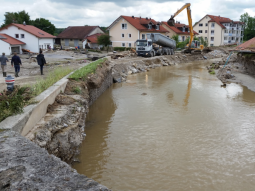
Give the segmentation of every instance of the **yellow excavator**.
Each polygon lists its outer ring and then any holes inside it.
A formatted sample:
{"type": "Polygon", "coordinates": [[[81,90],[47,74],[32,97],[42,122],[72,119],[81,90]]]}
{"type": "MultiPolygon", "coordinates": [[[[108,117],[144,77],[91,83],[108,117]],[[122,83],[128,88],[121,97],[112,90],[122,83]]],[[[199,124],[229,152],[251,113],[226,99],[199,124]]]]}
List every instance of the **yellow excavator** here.
{"type": "Polygon", "coordinates": [[[191,10],[190,8],[191,4],[189,3],[187,3],[173,15],[171,17],[167,22],[169,26],[175,26],[175,22],[174,18],[185,9],[187,9],[188,23],[189,21],[190,35],[189,44],[187,44],[186,49],[185,48],[184,53],[201,53],[203,51],[204,47],[204,45],[201,45],[200,41],[194,40],[194,35],[192,23],[191,10]]]}

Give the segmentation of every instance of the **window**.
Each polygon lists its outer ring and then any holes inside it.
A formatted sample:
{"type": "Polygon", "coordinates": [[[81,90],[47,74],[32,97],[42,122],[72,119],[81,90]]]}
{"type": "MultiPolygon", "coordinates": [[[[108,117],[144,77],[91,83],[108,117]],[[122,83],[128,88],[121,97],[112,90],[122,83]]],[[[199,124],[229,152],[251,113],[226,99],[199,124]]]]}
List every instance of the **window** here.
{"type": "Polygon", "coordinates": [[[207,33],[207,30],[205,30],[205,33],[207,33]]]}
{"type": "Polygon", "coordinates": [[[211,41],[214,41],[214,37],[211,37],[211,41]]]}
{"type": "Polygon", "coordinates": [[[122,43],[122,47],[125,47],[125,43],[122,43]]]}
{"type": "Polygon", "coordinates": [[[25,38],[25,35],[23,34],[21,34],[21,38],[25,38]]]}
{"type": "Polygon", "coordinates": [[[202,27],[204,25],[201,23],[200,22],[199,27],[202,27]]]}
{"type": "Polygon", "coordinates": [[[152,25],[150,24],[148,24],[148,29],[152,29],[152,25]]]}
{"type": "Polygon", "coordinates": [[[142,39],[145,39],[145,34],[142,34],[142,39]]]}
{"type": "Polygon", "coordinates": [[[202,30],[199,30],[199,33],[203,33],[202,30]]]}
{"type": "Polygon", "coordinates": [[[215,45],[214,44],[210,44],[211,47],[215,45]]]}
{"type": "Polygon", "coordinates": [[[70,41],[73,41],[73,39],[70,39],[70,41]]]}
{"type": "Polygon", "coordinates": [[[129,34],[129,38],[131,38],[131,34],[129,34]]]}
{"type": "Polygon", "coordinates": [[[232,37],[232,40],[234,40],[234,37],[232,37]]]}
{"type": "Polygon", "coordinates": [[[228,30],[225,30],[225,33],[228,33],[228,30]]]}
{"type": "Polygon", "coordinates": [[[182,36],[182,41],[185,41],[185,36],[182,36]]]}
{"type": "Polygon", "coordinates": [[[122,38],[124,38],[124,34],[122,32],[122,38]]]}
{"type": "Polygon", "coordinates": [[[224,37],[224,40],[227,40],[227,37],[224,37]]]}
{"type": "Polygon", "coordinates": [[[201,37],[198,37],[199,41],[201,41],[201,37]]]}
{"type": "Polygon", "coordinates": [[[206,42],[208,40],[206,36],[205,39],[206,42]]]}
{"type": "Polygon", "coordinates": [[[205,26],[208,26],[208,23],[206,23],[205,26]]]}
{"type": "Polygon", "coordinates": [[[15,34],[15,37],[18,38],[19,38],[19,34],[15,34]]]}
{"type": "Polygon", "coordinates": [[[122,24],[122,29],[127,29],[127,24],[122,24]]]}
{"type": "Polygon", "coordinates": [[[159,30],[159,25],[156,25],[156,30],[159,30]]]}
{"type": "Polygon", "coordinates": [[[183,27],[182,30],[182,32],[185,32],[185,27],[183,27]]]}
{"type": "Polygon", "coordinates": [[[211,30],[211,34],[214,34],[214,30],[211,30]]]}
{"type": "Polygon", "coordinates": [[[211,27],[214,28],[215,24],[216,23],[211,23],[211,27]]]}
{"type": "Polygon", "coordinates": [[[129,43],[129,47],[131,47],[131,43],[129,43]]]}

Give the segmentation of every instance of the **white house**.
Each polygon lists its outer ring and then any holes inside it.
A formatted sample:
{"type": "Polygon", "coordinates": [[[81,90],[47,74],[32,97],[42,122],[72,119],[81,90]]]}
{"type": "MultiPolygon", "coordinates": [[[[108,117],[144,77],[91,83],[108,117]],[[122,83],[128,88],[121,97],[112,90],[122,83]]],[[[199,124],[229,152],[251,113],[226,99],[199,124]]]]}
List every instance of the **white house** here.
{"type": "Polygon", "coordinates": [[[3,33],[8,35],[16,39],[25,43],[26,44],[21,46],[23,47],[21,48],[29,50],[32,52],[38,53],[40,48],[45,49],[49,48],[50,45],[53,49],[54,42],[54,38],[56,38],[56,37],[50,34],[31,25],[19,24],[13,23],[1,28],[0,29],[0,33],[3,33]]]}
{"type": "Polygon", "coordinates": [[[0,54],[5,53],[7,55],[11,55],[13,52],[22,53],[22,46],[26,45],[25,44],[25,43],[14,38],[8,35],[0,33],[0,54]]]}

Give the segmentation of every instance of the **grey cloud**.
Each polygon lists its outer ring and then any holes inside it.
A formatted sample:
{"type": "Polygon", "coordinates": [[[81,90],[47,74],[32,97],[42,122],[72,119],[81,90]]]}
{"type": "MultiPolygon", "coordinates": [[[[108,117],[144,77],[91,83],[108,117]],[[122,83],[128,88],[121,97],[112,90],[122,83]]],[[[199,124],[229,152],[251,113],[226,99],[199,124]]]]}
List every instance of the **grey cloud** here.
{"type": "MultiPolygon", "coordinates": [[[[75,0],[77,1],[69,0],[52,0],[52,2],[63,3],[69,4],[73,6],[82,6],[80,5],[86,6],[90,6],[96,3],[99,3],[104,2],[113,3],[119,6],[131,7],[132,6],[139,4],[139,3],[144,0],[92,0],[94,1],[88,0],[75,0]]],[[[145,0],[148,2],[162,3],[172,1],[176,1],[174,2],[180,1],[184,1],[182,0],[145,0]]]]}

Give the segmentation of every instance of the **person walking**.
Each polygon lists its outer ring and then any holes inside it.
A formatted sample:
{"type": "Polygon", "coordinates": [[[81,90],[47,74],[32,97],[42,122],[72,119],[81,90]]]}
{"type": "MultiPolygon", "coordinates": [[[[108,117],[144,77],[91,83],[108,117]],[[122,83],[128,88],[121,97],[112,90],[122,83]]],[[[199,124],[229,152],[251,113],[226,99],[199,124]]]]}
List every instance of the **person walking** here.
{"type": "Polygon", "coordinates": [[[19,77],[18,73],[20,72],[20,65],[22,65],[22,64],[21,60],[19,56],[18,57],[16,52],[14,52],[14,56],[12,58],[11,62],[12,68],[14,64],[15,72],[15,77],[19,77]]]}
{"type": "Polygon", "coordinates": [[[40,54],[37,55],[37,60],[39,66],[40,64],[40,66],[41,75],[45,75],[43,73],[43,67],[45,63],[46,65],[46,61],[43,54],[42,55],[42,50],[40,50],[40,54]]]}
{"type": "Polygon", "coordinates": [[[5,53],[2,53],[2,56],[0,58],[1,66],[3,74],[3,77],[6,77],[7,76],[5,70],[6,72],[7,63],[5,63],[9,61],[7,57],[6,58],[5,53]]]}

